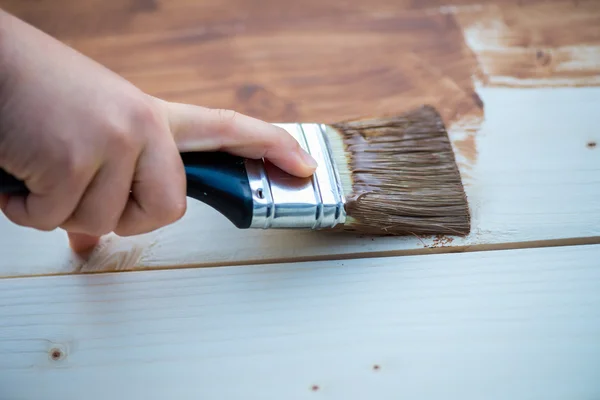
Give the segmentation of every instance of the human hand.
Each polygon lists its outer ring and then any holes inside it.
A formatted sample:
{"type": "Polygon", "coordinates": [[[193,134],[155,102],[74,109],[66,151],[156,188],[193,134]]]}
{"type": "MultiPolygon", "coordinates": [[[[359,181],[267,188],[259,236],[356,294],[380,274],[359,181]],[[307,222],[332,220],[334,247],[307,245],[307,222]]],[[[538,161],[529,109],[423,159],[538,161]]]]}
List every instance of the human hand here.
{"type": "Polygon", "coordinates": [[[174,222],[184,215],[186,208],[186,179],[179,151],[224,151],[247,158],[265,158],[289,173],[301,177],[310,176],[314,171],[314,161],[285,130],[268,123],[229,111],[167,102],[145,94],[126,80],[51,37],[0,10],[0,167],[25,182],[30,192],[29,196],[3,196],[0,200],[0,207],[8,219],[19,225],[46,231],[62,228],[68,232],[72,248],[79,253],[96,245],[100,236],[112,232],[124,236],[146,233],[174,222]]]}

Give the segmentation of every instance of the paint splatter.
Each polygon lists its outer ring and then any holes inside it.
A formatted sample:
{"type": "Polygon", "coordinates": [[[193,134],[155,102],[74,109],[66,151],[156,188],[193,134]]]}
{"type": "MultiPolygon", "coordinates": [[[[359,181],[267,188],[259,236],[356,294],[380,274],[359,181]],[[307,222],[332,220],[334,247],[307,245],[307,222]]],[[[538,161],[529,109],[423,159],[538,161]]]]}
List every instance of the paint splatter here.
{"type": "Polygon", "coordinates": [[[433,239],[432,244],[428,245],[424,245],[425,248],[441,248],[451,246],[454,240],[453,238],[448,236],[442,235],[437,235],[433,237],[433,239]]]}

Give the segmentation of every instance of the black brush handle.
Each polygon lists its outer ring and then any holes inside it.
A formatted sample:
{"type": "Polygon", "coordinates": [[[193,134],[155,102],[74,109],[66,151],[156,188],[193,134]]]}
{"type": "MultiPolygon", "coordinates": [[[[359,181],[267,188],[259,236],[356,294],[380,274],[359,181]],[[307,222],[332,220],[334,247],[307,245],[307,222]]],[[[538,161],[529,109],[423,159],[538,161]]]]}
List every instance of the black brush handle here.
{"type": "MultiPolygon", "coordinates": [[[[253,200],[244,159],[227,153],[215,152],[187,152],[181,154],[185,169],[187,181],[187,196],[198,200],[210,206],[227,218],[238,228],[243,229],[249,228],[252,220],[253,212],[253,200]]],[[[0,193],[25,195],[29,192],[25,184],[0,168],[0,193]]]]}

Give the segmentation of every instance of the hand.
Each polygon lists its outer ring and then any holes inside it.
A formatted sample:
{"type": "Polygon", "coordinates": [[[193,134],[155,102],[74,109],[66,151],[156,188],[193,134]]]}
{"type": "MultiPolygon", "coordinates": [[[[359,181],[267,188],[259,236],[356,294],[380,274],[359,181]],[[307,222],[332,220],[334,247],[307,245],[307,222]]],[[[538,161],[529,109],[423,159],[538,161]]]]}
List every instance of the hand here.
{"type": "Polygon", "coordinates": [[[265,157],[288,173],[301,177],[310,176],[314,171],[314,161],[286,131],[271,124],[226,110],[216,110],[190,105],[170,103],[147,95],[122,78],[49,36],[0,10],[0,167],[25,182],[31,193],[26,197],[15,196],[2,198],[0,207],[9,220],[20,225],[46,231],[61,228],[67,231],[74,251],[83,251],[93,247],[101,236],[110,232],[123,236],[146,233],[174,222],[183,216],[186,209],[186,181],[179,151],[223,151],[249,158],[265,157]]]}

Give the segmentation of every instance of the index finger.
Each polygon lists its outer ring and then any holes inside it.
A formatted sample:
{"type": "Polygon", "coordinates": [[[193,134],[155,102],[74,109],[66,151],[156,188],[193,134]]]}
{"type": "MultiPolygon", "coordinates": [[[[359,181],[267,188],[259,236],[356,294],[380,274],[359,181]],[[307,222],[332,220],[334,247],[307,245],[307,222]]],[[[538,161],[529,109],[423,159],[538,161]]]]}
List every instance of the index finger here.
{"type": "Polygon", "coordinates": [[[293,175],[301,177],[307,177],[313,174],[317,165],[316,161],[300,146],[296,139],[281,127],[229,110],[207,108],[199,106],[166,102],[170,128],[179,150],[183,152],[188,151],[223,151],[243,157],[256,159],[265,158],[281,169],[293,175]]]}

